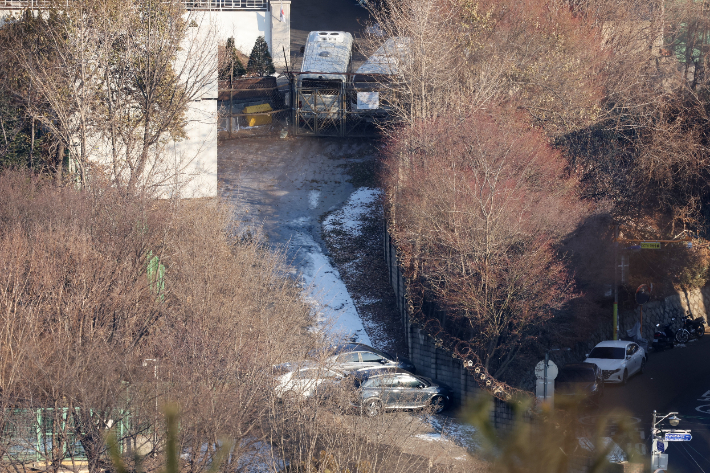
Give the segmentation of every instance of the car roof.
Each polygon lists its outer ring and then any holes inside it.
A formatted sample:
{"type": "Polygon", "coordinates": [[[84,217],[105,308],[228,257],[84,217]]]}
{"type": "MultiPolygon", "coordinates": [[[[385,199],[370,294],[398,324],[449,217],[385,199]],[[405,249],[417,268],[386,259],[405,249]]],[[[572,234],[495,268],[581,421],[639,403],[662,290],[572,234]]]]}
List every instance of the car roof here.
{"type": "Polygon", "coordinates": [[[607,341],[603,341],[598,343],[595,347],[615,347],[624,348],[629,344],[634,342],[626,340],[609,340],[607,341]]]}
{"type": "Polygon", "coordinates": [[[408,374],[414,376],[416,376],[406,370],[401,368],[383,367],[381,368],[364,368],[356,370],[350,372],[350,374],[359,378],[368,378],[376,376],[388,375],[397,374],[408,374]]]}
{"type": "Polygon", "coordinates": [[[599,367],[595,364],[590,362],[580,362],[578,363],[569,363],[560,368],[559,371],[568,370],[578,370],[591,369],[596,371],[599,367]]]}
{"type": "Polygon", "coordinates": [[[338,367],[326,366],[321,363],[316,362],[309,360],[305,360],[301,362],[291,362],[283,363],[278,365],[274,365],[273,368],[276,371],[281,371],[282,373],[291,372],[301,371],[307,369],[326,369],[335,372],[342,373],[342,370],[336,369],[338,367]]]}

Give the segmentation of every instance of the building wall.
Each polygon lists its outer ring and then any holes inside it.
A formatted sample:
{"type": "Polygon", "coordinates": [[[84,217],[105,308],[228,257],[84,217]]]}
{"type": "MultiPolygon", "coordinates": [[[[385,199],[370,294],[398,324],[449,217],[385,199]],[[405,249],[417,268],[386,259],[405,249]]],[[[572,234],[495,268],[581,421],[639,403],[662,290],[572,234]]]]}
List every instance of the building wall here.
{"type": "MultiPolygon", "coordinates": [[[[273,3],[270,11],[191,11],[187,13],[189,22],[194,20],[198,27],[189,29],[178,63],[182,64],[194,60],[208,64],[211,69],[212,78],[204,83],[202,91],[188,107],[186,131],[187,139],[165,144],[161,150],[162,156],[153,160],[147,172],[147,180],[157,188],[161,196],[168,197],[179,195],[183,197],[211,197],[217,195],[217,57],[218,45],[224,45],[228,37],[234,37],[237,48],[248,55],[258,37],[263,35],[270,48],[277,71],[285,66],[283,50],[289,55],[290,45],[290,0],[278,0],[273,3]],[[285,22],[280,21],[280,9],[284,8],[285,22]]],[[[108,144],[94,139],[92,145],[98,163],[105,164],[109,162],[108,144]]],[[[0,26],[5,15],[18,15],[20,10],[0,10],[0,26]]]]}

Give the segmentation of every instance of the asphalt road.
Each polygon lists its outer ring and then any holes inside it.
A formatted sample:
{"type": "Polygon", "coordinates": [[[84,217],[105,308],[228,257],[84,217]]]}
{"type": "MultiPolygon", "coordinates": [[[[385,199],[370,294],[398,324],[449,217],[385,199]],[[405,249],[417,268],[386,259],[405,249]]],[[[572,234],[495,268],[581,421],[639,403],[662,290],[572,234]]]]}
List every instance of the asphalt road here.
{"type": "MultiPolygon", "coordinates": [[[[663,415],[677,411],[681,421],[676,429],[691,429],[693,439],[688,442],[670,442],[667,452],[669,461],[669,473],[710,473],[710,335],[706,335],[701,340],[687,342],[686,347],[678,347],[658,353],[651,352],[644,373],[631,378],[626,386],[606,385],[603,399],[597,414],[616,408],[626,409],[638,421],[639,443],[631,447],[642,453],[650,469],[650,453],[651,447],[650,432],[653,409],[663,415]]],[[[665,423],[664,428],[672,428],[665,423]]]]}

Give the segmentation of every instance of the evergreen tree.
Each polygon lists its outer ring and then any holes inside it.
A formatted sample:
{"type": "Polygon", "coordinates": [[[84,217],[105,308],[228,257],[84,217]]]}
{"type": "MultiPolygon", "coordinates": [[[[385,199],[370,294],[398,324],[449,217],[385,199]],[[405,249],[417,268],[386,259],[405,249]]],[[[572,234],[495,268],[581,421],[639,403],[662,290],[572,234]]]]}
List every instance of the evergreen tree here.
{"type": "Polygon", "coordinates": [[[219,73],[219,80],[228,80],[232,78],[237,78],[245,74],[246,70],[238,56],[234,38],[231,37],[227,39],[226,48],[225,62],[219,73]]]}
{"type": "Polygon", "coordinates": [[[263,36],[259,36],[256,41],[254,46],[251,52],[247,66],[247,72],[251,73],[255,73],[261,76],[273,74],[275,72],[275,68],[273,64],[272,58],[268,50],[268,46],[263,36]]]}

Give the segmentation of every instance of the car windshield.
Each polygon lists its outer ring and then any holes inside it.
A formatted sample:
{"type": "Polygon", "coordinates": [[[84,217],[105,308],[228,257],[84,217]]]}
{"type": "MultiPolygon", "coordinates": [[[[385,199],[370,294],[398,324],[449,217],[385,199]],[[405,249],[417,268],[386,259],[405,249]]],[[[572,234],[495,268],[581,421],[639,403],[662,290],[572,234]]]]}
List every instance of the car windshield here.
{"type": "Polygon", "coordinates": [[[590,354],[588,358],[607,359],[625,359],[625,349],[622,347],[595,347],[590,354]]]}
{"type": "Polygon", "coordinates": [[[556,379],[557,382],[594,382],[595,378],[594,371],[590,369],[564,369],[564,368],[560,370],[556,379]]]}

